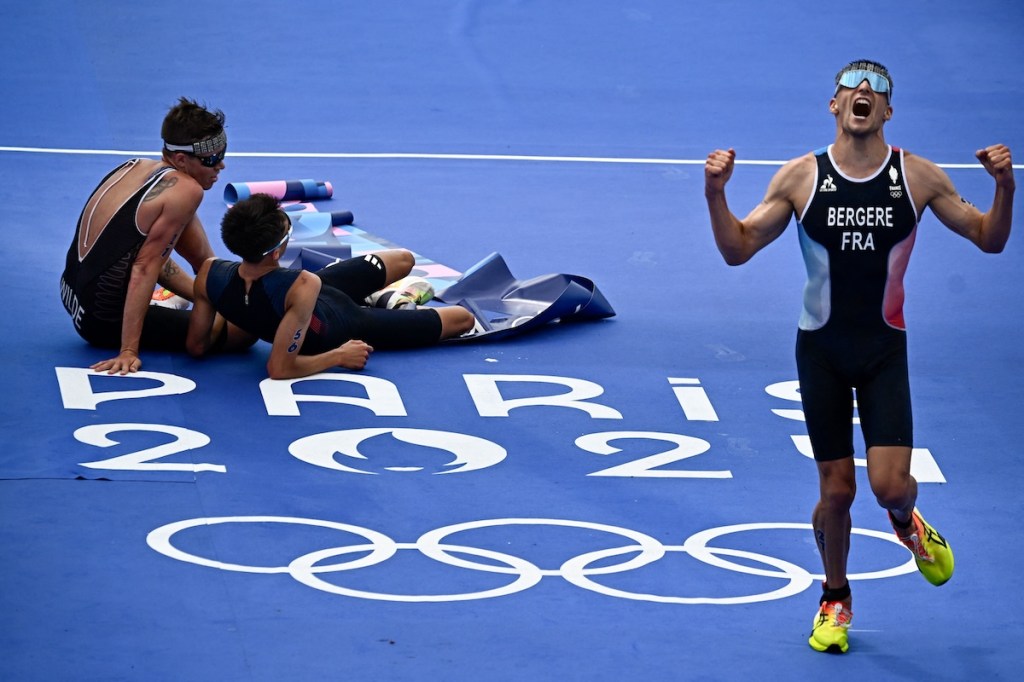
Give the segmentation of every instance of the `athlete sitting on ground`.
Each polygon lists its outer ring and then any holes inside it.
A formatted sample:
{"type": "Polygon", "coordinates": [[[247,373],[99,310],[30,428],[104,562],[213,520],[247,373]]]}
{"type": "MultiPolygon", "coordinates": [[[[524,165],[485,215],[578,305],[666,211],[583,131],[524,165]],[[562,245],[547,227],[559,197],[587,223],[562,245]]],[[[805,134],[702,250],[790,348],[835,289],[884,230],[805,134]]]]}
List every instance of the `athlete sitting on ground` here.
{"type": "MultiPolygon", "coordinates": [[[[186,298],[191,298],[192,280],[170,257],[175,250],[195,269],[214,254],[196,212],[206,191],[212,187],[223,169],[227,142],[222,111],[212,111],[183,97],[167,114],[160,129],[164,144],[161,159],[131,159],[108,173],[95,189],[82,210],[60,282],[62,300],[79,335],[93,346],[120,349],[117,356],[91,365],[94,370],[124,374],[141,369],[140,350],[182,351],[185,347],[189,312],[149,305],[157,281],[186,298]]],[[[214,350],[235,350],[248,347],[242,333],[218,320],[214,350]]]]}
{"type": "Polygon", "coordinates": [[[405,249],[390,250],[338,262],[315,273],[281,267],[279,261],[284,254],[291,232],[291,221],[273,197],[259,193],[232,206],[222,219],[222,241],[242,262],[235,262],[212,258],[203,263],[195,278],[195,297],[186,346],[193,356],[203,356],[213,343],[213,328],[216,312],[246,332],[273,344],[267,367],[270,378],[279,379],[308,376],[336,366],[362,370],[373,349],[425,347],[472,330],[475,320],[471,312],[460,306],[387,308],[369,307],[357,303],[410,274],[415,257],[405,249]]]}

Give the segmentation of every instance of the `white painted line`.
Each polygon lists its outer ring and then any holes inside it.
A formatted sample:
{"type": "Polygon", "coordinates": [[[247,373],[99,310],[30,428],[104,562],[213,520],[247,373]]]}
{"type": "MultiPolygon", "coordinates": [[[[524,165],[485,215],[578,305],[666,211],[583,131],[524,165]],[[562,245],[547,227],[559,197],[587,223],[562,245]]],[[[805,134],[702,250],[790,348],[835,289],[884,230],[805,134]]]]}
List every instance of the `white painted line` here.
{"type": "MultiPolygon", "coordinates": [[[[330,159],[386,159],[493,161],[506,161],[657,165],[703,165],[706,159],[674,159],[652,158],[556,156],[530,155],[464,154],[402,153],[340,153],[318,152],[228,152],[227,157],[244,158],[307,158],[330,159]]],[[[0,146],[0,152],[78,155],[107,155],[131,157],[146,156],[159,156],[160,152],[146,151],[0,146]]],[[[752,160],[736,159],[736,165],[771,166],[782,166],[786,160],[752,160]]],[[[983,169],[982,164],[940,163],[940,167],[948,169],[983,169]]],[[[1013,169],[1024,169],[1024,164],[1014,164],[1013,169]]]]}

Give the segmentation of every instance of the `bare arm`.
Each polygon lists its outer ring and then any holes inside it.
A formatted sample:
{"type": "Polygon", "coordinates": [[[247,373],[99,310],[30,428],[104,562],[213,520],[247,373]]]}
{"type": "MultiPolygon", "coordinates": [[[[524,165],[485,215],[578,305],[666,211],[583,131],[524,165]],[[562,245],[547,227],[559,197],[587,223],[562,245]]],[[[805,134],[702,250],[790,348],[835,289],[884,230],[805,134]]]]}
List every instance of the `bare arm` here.
{"type": "Polygon", "coordinates": [[[197,273],[194,285],[194,296],[193,307],[190,315],[186,346],[187,351],[194,357],[200,357],[209,353],[222,334],[226,334],[224,341],[215,351],[220,352],[234,351],[247,348],[257,341],[257,337],[228,322],[217,312],[207,293],[207,278],[214,258],[205,261],[197,273]]]}
{"type": "Polygon", "coordinates": [[[175,250],[191,265],[193,272],[197,272],[205,260],[215,255],[198,215],[193,215],[186,225],[175,245],[175,250]]]}
{"type": "Polygon", "coordinates": [[[273,379],[284,379],[308,376],[336,366],[357,370],[364,367],[372,349],[368,344],[358,340],[351,340],[330,351],[314,355],[300,355],[299,351],[305,339],[321,284],[318,277],[303,271],[289,290],[285,300],[285,312],[274,339],[270,357],[267,364],[268,375],[273,379]]]}
{"type": "Polygon", "coordinates": [[[790,161],[772,178],[764,198],[743,220],[739,220],[730,210],[725,195],[725,186],[732,174],[735,160],[735,151],[730,150],[716,150],[709,155],[705,167],[705,195],[717,247],[728,265],[738,265],[746,262],[757,252],[775,239],[783,232],[796,210],[796,206],[806,202],[813,166],[813,157],[809,155],[790,161]]]}
{"type": "Polygon", "coordinates": [[[923,189],[920,196],[915,194],[919,213],[926,204],[941,222],[952,230],[968,239],[983,251],[989,253],[1001,253],[1008,240],[1011,228],[1013,199],[1015,187],[1010,150],[1003,145],[994,145],[975,153],[977,157],[995,181],[995,194],[990,211],[983,213],[959,194],[947,174],[935,164],[921,157],[907,154],[908,172],[915,187],[923,189]]]}
{"type": "Polygon", "coordinates": [[[225,322],[216,312],[207,294],[206,287],[206,282],[212,258],[203,264],[197,273],[193,289],[194,293],[193,306],[190,316],[186,342],[186,348],[190,355],[197,357],[205,355],[220,334],[225,322]]]}
{"type": "Polygon", "coordinates": [[[202,199],[202,189],[195,184],[169,182],[167,186],[153,201],[160,202],[158,215],[150,226],[147,236],[133,263],[123,313],[121,347],[118,356],[92,365],[93,370],[124,374],[137,371],[143,366],[139,355],[139,345],[145,316],[157,281],[181,231],[191,220],[202,199]]]}

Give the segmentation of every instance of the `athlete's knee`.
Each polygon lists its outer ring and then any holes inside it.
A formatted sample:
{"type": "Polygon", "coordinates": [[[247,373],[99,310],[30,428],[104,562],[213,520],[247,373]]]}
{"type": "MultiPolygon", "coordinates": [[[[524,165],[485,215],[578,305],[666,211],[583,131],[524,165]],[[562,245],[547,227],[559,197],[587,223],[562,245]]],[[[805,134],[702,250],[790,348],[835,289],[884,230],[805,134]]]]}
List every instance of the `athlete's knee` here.
{"type": "Polygon", "coordinates": [[[442,325],[441,339],[446,339],[461,335],[473,329],[475,323],[475,319],[472,313],[467,309],[457,305],[440,308],[436,308],[441,319],[442,325]]]}
{"type": "Polygon", "coordinates": [[[903,509],[916,498],[916,482],[910,472],[912,450],[908,447],[870,447],[868,451],[868,477],[872,491],[879,505],[887,509],[903,509]]]}
{"type": "Polygon", "coordinates": [[[415,264],[415,258],[411,251],[403,249],[394,249],[378,253],[385,266],[386,279],[390,283],[408,276],[415,264]]]}
{"type": "Polygon", "coordinates": [[[872,480],[872,490],[879,506],[885,509],[903,509],[910,503],[915,496],[916,487],[912,478],[908,476],[904,477],[894,477],[880,481],[872,480]]]}
{"type": "Polygon", "coordinates": [[[821,503],[833,511],[846,511],[851,507],[856,495],[856,480],[855,471],[851,459],[845,459],[832,462],[819,462],[819,478],[821,503]]]}
{"type": "Polygon", "coordinates": [[[822,504],[834,511],[845,511],[851,508],[856,496],[856,483],[852,481],[833,481],[828,485],[822,486],[820,493],[822,504]]]}

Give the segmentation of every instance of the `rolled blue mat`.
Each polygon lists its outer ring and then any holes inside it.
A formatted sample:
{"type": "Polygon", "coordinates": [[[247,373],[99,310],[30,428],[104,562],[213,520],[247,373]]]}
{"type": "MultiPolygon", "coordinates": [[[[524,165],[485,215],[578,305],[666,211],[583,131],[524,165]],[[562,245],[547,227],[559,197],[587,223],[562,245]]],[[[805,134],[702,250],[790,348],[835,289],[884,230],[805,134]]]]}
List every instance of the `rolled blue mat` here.
{"type": "Polygon", "coordinates": [[[333,194],[333,187],[330,182],[307,179],[298,180],[283,180],[252,182],[237,182],[226,185],[224,192],[224,199],[226,203],[232,204],[258,193],[267,194],[281,201],[287,201],[296,200],[301,201],[330,198],[333,194]]]}
{"type": "Polygon", "coordinates": [[[293,239],[298,240],[322,235],[333,227],[353,224],[354,217],[351,211],[339,211],[337,212],[300,212],[288,213],[292,223],[293,231],[293,239]]]}

